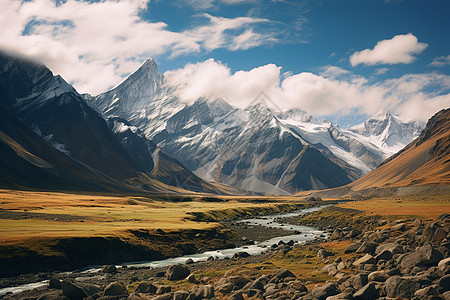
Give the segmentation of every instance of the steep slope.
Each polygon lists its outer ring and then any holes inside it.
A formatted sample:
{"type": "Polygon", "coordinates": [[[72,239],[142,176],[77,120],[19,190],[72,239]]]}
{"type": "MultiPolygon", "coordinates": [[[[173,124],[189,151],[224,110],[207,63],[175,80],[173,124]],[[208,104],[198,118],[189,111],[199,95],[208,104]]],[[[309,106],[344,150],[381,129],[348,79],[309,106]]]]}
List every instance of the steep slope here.
{"type": "MultiPolygon", "coordinates": [[[[0,124],[0,137],[2,156],[0,163],[2,170],[0,181],[4,187],[17,187],[114,191],[188,192],[180,186],[171,186],[159,181],[151,174],[155,168],[151,150],[156,151],[157,147],[131,131],[124,137],[128,143],[121,143],[120,137],[113,133],[103,118],[89,106],[79,94],[59,76],[54,76],[45,66],[0,54],[0,90],[2,118],[0,124]]],[[[213,185],[202,181],[183,167],[178,162],[174,162],[180,170],[173,177],[187,176],[184,180],[193,182],[189,187],[196,191],[211,192],[222,192],[223,188],[217,188],[213,185]]]]}
{"type": "MultiPolygon", "coordinates": [[[[298,109],[276,112],[267,109],[262,101],[257,101],[245,109],[234,108],[222,99],[199,99],[191,103],[182,102],[176,97],[173,89],[168,89],[164,84],[164,80],[153,60],[147,60],[140,68],[112,90],[95,97],[85,95],[86,100],[103,114],[105,118],[118,117],[125,119],[139,130],[165,152],[179,161],[198,176],[204,179],[227,184],[239,188],[261,193],[280,194],[293,193],[310,188],[315,185],[303,180],[291,180],[304,176],[313,178],[323,188],[349,183],[373,169],[393,153],[372,143],[369,138],[361,134],[342,129],[328,121],[321,121],[298,109]],[[328,169],[336,172],[325,179],[314,178],[317,173],[311,168],[302,170],[292,162],[301,162],[297,157],[306,145],[317,150],[315,157],[323,163],[336,165],[328,169]],[[291,172],[303,172],[302,176],[296,176],[291,172]]],[[[391,130],[396,129],[401,134],[405,124],[399,123],[397,127],[391,126],[385,127],[385,135],[390,135],[391,130]]]]}
{"type": "Polygon", "coordinates": [[[450,184],[450,108],[439,112],[430,119],[420,136],[408,145],[401,151],[387,160],[379,167],[362,178],[349,185],[352,190],[359,190],[376,187],[386,187],[413,186],[431,184],[450,184]]]}

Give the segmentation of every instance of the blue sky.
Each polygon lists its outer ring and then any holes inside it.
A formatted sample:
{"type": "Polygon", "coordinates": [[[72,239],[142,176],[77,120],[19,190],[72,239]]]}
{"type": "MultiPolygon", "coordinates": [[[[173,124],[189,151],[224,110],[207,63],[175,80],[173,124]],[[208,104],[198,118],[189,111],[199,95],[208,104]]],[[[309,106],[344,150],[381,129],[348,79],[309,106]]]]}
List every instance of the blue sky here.
{"type": "Polygon", "coordinates": [[[153,57],[167,79],[167,84],[176,86],[181,100],[194,101],[196,97],[222,97],[235,106],[244,106],[262,91],[266,92],[281,109],[300,108],[320,117],[327,118],[346,127],[380,113],[389,112],[397,114],[406,119],[425,120],[438,110],[450,106],[450,17],[450,2],[446,0],[330,0],[310,1],[272,0],[178,0],[76,1],[31,0],[24,2],[13,0],[2,0],[0,14],[0,49],[34,59],[45,64],[54,72],[60,74],[80,91],[97,94],[117,84],[148,57],[153,57]]]}

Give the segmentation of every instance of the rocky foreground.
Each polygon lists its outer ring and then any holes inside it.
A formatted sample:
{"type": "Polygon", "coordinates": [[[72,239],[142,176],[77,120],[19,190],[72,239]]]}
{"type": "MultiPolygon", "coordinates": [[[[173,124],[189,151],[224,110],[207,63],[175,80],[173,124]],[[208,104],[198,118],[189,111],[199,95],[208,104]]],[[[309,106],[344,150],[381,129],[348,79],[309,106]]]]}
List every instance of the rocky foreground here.
{"type": "Polygon", "coordinates": [[[212,256],[209,261],[196,263],[189,261],[184,264],[159,269],[105,266],[99,272],[93,273],[76,272],[53,274],[41,274],[41,278],[49,279],[48,286],[14,295],[5,295],[4,299],[154,299],[162,300],[211,299],[381,299],[397,298],[418,299],[450,299],[450,215],[446,214],[431,222],[425,222],[419,219],[386,220],[379,217],[363,217],[357,212],[328,207],[322,212],[317,212],[298,220],[288,220],[292,223],[307,223],[329,230],[330,239],[301,245],[291,243],[274,245],[264,255],[250,256],[244,252],[236,254],[230,259],[216,261],[212,256]],[[340,217],[346,218],[345,227],[340,227],[333,223],[340,217]]]}

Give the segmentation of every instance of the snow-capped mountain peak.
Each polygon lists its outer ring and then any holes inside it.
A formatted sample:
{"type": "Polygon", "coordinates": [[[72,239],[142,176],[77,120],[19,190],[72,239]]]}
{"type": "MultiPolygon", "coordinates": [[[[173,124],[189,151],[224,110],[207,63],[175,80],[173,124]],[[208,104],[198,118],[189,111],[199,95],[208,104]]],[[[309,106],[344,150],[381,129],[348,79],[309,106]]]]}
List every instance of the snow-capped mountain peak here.
{"type": "Polygon", "coordinates": [[[85,97],[88,101],[95,101],[95,105],[101,112],[106,113],[111,116],[117,116],[129,118],[133,114],[147,107],[150,101],[160,96],[162,92],[163,75],[159,73],[157,66],[154,60],[149,58],[135,71],[132,73],[118,85],[109,91],[93,98],[85,97]]]}
{"type": "Polygon", "coordinates": [[[383,149],[388,153],[392,154],[402,149],[406,145],[419,135],[425,126],[424,122],[417,121],[403,122],[400,118],[389,113],[384,113],[386,114],[379,115],[363,123],[353,126],[348,130],[360,138],[374,144],[378,147],[383,149]]]}
{"type": "Polygon", "coordinates": [[[278,111],[266,105],[270,99],[263,93],[256,98],[254,102],[243,109],[233,107],[223,99],[207,99],[201,98],[191,103],[181,102],[176,95],[175,90],[165,88],[163,76],[158,73],[156,65],[153,60],[148,60],[117,87],[110,91],[93,98],[89,102],[103,113],[105,117],[120,116],[138,128],[146,137],[156,143],[161,149],[181,162],[190,170],[202,178],[224,183],[243,189],[266,193],[281,192],[295,193],[303,189],[331,187],[348,183],[373,169],[393,153],[392,151],[409,143],[414,135],[421,130],[420,126],[405,125],[394,116],[389,115],[368,121],[349,130],[343,129],[327,120],[319,120],[301,109],[278,111]]]}

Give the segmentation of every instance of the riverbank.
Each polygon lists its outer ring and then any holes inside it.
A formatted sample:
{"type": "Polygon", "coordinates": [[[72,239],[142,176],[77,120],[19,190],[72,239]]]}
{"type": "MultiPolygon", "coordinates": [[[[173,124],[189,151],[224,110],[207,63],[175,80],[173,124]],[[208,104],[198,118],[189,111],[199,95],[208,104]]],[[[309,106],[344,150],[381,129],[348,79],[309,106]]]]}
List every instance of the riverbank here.
{"type": "MultiPolygon", "coordinates": [[[[238,255],[230,259],[218,260],[212,259],[207,261],[184,265],[193,276],[178,280],[169,279],[166,267],[152,269],[148,268],[120,267],[115,271],[105,267],[103,271],[90,273],[76,272],[69,274],[40,274],[42,279],[53,277],[57,280],[72,284],[85,291],[96,291],[92,299],[115,292],[114,298],[101,299],[198,299],[215,297],[221,299],[326,299],[373,299],[382,298],[448,299],[450,276],[450,242],[448,238],[450,227],[450,215],[443,215],[434,219],[372,215],[352,209],[329,207],[320,211],[311,213],[302,217],[292,217],[282,220],[291,223],[319,226],[328,230],[330,238],[300,245],[281,243],[269,247],[266,253],[254,256],[238,255]],[[118,291],[125,293],[120,296],[118,291]]],[[[57,299],[63,295],[63,289],[49,289],[46,285],[35,290],[15,295],[7,295],[4,299],[24,299],[28,298],[57,299]]]]}
{"type": "MultiPolygon", "coordinates": [[[[241,237],[219,222],[226,221],[231,225],[233,221],[250,215],[264,215],[290,211],[314,205],[305,201],[299,201],[288,203],[282,199],[248,198],[231,199],[226,197],[216,198],[198,196],[178,203],[172,199],[160,199],[132,196],[108,196],[16,191],[1,191],[2,203],[0,213],[0,277],[13,276],[32,272],[67,271],[95,264],[117,264],[125,261],[158,260],[217,249],[230,248],[243,243],[241,237]]],[[[260,239],[277,235],[281,232],[265,231],[260,239]]],[[[251,240],[259,240],[255,235],[251,240]]]]}

